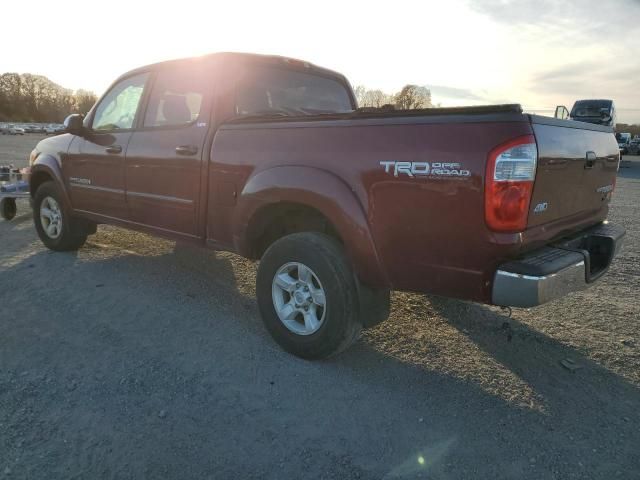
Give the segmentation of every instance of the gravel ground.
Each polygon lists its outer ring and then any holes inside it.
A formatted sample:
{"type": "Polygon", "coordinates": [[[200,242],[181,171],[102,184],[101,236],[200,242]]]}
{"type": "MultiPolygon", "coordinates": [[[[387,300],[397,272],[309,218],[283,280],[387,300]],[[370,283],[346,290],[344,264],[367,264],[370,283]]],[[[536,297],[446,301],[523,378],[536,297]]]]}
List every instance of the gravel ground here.
{"type": "MultiPolygon", "coordinates": [[[[640,334],[639,329],[640,157],[628,157],[620,171],[610,219],[627,227],[626,247],[605,279],[593,288],[536,309],[515,309],[511,320],[498,308],[414,294],[395,293],[391,320],[367,332],[359,343],[338,358],[312,364],[280,352],[261,325],[254,298],[255,265],[235,255],[181,247],[174,243],[112,227],[102,227],[78,253],[49,253],[37,239],[27,205],[20,203],[18,217],[11,222],[0,221],[0,478],[177,478],[274,478],[585,479],[640,478],[640,334]]],[[[0,137],[0,159],[24,162],[37,137],[0,137]]]]}

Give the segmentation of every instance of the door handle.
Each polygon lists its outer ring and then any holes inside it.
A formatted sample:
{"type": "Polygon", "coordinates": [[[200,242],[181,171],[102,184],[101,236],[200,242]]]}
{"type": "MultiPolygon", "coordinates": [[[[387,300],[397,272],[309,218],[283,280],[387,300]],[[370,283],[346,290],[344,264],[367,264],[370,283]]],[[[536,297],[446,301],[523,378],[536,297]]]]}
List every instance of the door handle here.
{"type": "Polygon", "coordinates": [[[586,158],[585,167],[583,168],[588,169],[593,168],[597,159],[596,153],[592,151],[588,151],[587,153],[586,151],[586,158]]]}
{"type": "Polygon", "coordinates": [[[175,148],[175,152],[180,155],[195,155],[198,151],[198,147],[191,145],[183,145],[175,148]]]}
{"type": "Polygon", "coordinates": [[[122,147],[119,145],[112,145],[108,147],[107,146],[105,150],[107,153],[116,154],[121,153],[122,151],[122,147]]]}

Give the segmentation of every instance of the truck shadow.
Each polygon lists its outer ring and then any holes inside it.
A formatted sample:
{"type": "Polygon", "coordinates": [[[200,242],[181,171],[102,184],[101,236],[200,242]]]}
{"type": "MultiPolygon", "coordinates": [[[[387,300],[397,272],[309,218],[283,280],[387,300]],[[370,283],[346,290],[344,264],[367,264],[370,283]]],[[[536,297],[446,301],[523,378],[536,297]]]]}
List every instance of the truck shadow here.
{"type": "Polygon", "coordinates": [[[579,350],[563,343],[492,307],[435,296],[415,297],[424,312],[422,326],[418,322],[406,320],[406,316],[396,302],[389,321],[365,333],[364,347],[431,372],[449,375],[462,381],[477,385],[481,390],[502,400],[513,407],[537,412],[544,418],[570,423],[598,417],[603,410],[620,420],[619,425],[625,426],[624,418],[637,418],[640,404],[640,389],[626,379],[589,358],[579,350]]]}
{"type": "Polygon", "coordinates": [[[7,231],[19,228],[24,228],[25,223],[33,222],[33,217],[32,212],[30,208],[24,208],[26,202],[23,204],[22,202],[18,204],[18,211],[16,216],[12,220],[8,221],[0,218],[0,232],[7,231]]]}
{"type": "MultiPolygon", "coordinates": [[[[510,318],[506,310],[439,297],[430,297],[431,304],[449,324],[467,338],[483,352],[520,379],[535,392],[535,398],[541,401],[541,411],[546,415],[559,418],[570,418],[580,411],[580,415],[590,412],[594,416],[603,409],[616,410],[619,418],[634,414],[632,405],[640,405],[640,388],[586,356],[583,352],[535,329],[517,319],[517,309],[510,318]],[[623,403],[618,399],[627,399],[623,403]]],[[[562,317],[550,320],[562,322],[562,317]]]]}
{"type": "Polygon", "coordinates": [[[13,315],[0,318],[0,405],[13,413],[4,420],[13,433],[6,455],[22,455],[23,462],[50,472],[107,471],[113,476],[184,478],[184,471],[202,479],[212,472],[212,456],[224,452],[228,473],[265,478],[295,478],[304,470],[310,479],[324,475],[328,468],[320,462],[309,462],[308,438],[341,478],[414,477],[427,471],[441,478],[525,477],[533,473],[530,457],[542,465],[547,457],[561,473],[573,470],[579,459],[594,477],[610,478],[616,470],[637,466],[639,390],[621,377],[589,359],[579,351],[488,308],[463,302],[408,294],[395,294],[391,320],[365,333],[363,340],[342,355],[322,362],[305,362],[280,351],[263,328],[255,304],[255,264],[234,255],[191,248],[114,228],[102,229],[76,254],[50,253],[37,245],[25,259],[0,271],[0,288],[19,281],[28,287],[26,293],[3,294],[3,307],[13,315]],[[568,357],[583,368],[571,373],[558,363],[568,357]],[[42,432],[54,432],[57,439],[42,443],[42,432]]]}

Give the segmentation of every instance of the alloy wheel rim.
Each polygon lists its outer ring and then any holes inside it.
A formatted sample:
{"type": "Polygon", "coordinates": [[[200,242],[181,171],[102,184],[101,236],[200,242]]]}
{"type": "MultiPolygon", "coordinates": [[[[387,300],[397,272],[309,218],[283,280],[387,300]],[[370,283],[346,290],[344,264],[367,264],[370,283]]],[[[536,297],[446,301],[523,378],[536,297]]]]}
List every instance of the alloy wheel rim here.
{"type": "Polygon", "coordinates": [[[43,230],[48,237],[52,239],[56,239],[62,234],[62,213],[57,201],[48,195],[42,200],[40,207],[40,219],[43,230]]]}
{"type": "Polygon", "coordinates": [[[307,266],[299,262],[289,262],[279,268],[274,276],[272,284],[272,296],[274,307],[279,319],[288,330],[299,335],[310,335],[318,331],[324,322],[326,314],[326,300],[325,291],[315,272],[307,266]]]}

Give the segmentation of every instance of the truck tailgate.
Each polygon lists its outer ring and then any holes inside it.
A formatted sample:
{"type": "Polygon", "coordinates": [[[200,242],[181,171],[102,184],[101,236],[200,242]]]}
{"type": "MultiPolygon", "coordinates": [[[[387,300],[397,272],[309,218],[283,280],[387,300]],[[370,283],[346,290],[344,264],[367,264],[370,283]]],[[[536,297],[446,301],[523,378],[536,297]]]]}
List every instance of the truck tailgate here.
{"type": "Polygon", "coordinates": [[[581,214],[594,213],[594,218],[608,205],[615,182],[619,160],[619,153],[614,134],[610,128],[577,122],[532,116],[532,125],[536,139],[538,151],[538,163],[535,182],[529,211],[528,226],[533,227],[581,214]]]}

